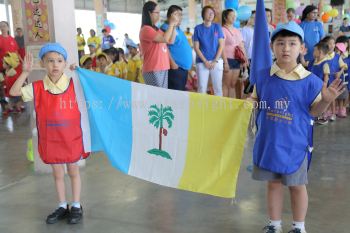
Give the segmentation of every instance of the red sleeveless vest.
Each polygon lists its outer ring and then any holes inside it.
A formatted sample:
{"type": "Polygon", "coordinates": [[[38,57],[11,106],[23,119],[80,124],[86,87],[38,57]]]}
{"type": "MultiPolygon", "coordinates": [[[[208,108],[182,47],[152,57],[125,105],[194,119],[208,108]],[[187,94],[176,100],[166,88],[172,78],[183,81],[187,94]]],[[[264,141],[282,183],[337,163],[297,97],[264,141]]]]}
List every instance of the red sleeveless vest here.
{"type": "Polygon", "coordinates": [[[34,104],[36,115],[36,120],[38,132],[38,149],[40,156],[44,163],[48,164],[67,163],[72,163],[76,162],[82,158],[87,158],[90,153],[84,153],[81,124],[80,118],[81,117],[76,100],[73,82],[71,79],[67,89],[64,93],[58,94],[53,94],[44,89],[44,84],[42,80],[33,83],[34,97],[34,104]]]}

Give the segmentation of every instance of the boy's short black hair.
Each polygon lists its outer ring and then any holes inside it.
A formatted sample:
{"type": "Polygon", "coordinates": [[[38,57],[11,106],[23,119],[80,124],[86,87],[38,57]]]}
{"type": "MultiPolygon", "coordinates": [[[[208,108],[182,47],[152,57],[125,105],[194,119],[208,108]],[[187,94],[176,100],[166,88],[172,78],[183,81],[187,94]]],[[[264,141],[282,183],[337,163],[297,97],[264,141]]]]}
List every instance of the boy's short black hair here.
{"type": "Polygon", "coordinates": [[[99,59],[103,57],[103,59],[104,57],[107,61],[108,59],[106,55],[106,53],[99,53],[101,54],[97,54],[96,58],[99,59]]]}
{"type": "Polygon", "coordinates": [[[335,42],[338,43],[348,43],[349,38],[348,37],[343,35],[344,36],[339,36],[336,40],[335,42]]]}
{"type": "Polygon", "coordinates": [[[273,13],[271,12],[273,11],[269,8],[265,8],[265,11],[273,13]]]}
{"type": "Polygon", "coordinates": [[[324,54],[328,54],[329,51],[329,47],[327,43],[325,42],[320,41],[320,42],[315,45],[315,49],[316,48],[324,54]]]}
{"type": "Polygon", "coordinates": [[[286,30],[281,30],[281,31],[275,34],[271,39],[271,43],[272,43],[279,37],[298,37],[301,44],[303,44],[303,41],[301,36],[293,32],[286,30]]]}
{"type": "Polygon", "coordinates": [[[335,37],[334,37],[330,35],[326,36],[320,41],[328,43],[330,40],[334,40],[335,42],[335,37]]]}
{"type": "Polygon", "coordinates": [[[112,47],[103,51],[105,52],[103,53],[109,54],[113,54],[114,55],[118,53],[118,49],[114,47],[112,47]]]}
{"type": "Polygon", "coordinates": [[[294,14],[295,14],[295,9],[293,8],[288,8],[286,11],[287,14],[291,12],[294,14]]]}
{"type": "Polygon", "coordinates": [[[106,29],[102,29],[102,33],[103,33],[108,31],[106,29]]]}
{"type": "Polygon", "coordinates": [[[108,54],[106,55],[110,55],[114,56],[114,60],[112,62],[114,63],[119,60],[119,49],[115,48],[116,47],[112,47],[106,50],[104,50],[104,53],[108,54]]]}

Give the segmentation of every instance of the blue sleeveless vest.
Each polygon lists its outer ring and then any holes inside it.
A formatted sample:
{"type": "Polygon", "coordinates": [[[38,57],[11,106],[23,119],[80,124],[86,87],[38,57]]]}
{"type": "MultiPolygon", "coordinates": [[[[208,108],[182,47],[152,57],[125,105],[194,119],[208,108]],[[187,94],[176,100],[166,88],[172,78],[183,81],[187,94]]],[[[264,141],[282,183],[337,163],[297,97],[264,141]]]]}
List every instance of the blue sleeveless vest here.
{"type": "MultiPolygon", "coordinates": [[[[328,84],[332,83],[335,79],[335,73],[339,72],[341,68],[339,64],[339,61],[340,55],[336,53],[335,54],[333,58],[333,59],[328,60],[329,62],[330,71],[330,75],[328,84]]],[[[343,78],[342,76],[341,78],[343,78]]]]}
{"type": "Polygon", "coordinates": [[[291,174],[298,170],[302,163],[306,155],[308,155],[309,164],[311,162],[313,118],[309,113],[311,105],[322,89],[322,82],[316,75],[312,74],[305,78],[300,80],[292,81],[282,79],[275,75],[271,77],[268,70],[262,71],[256,84],[256,88],[260,106],[258,111],[256,123],[258,129],[255,143],[253,151],[253,163],[260,168],[281,174],[291,174]]]}
{"type": "Polygon", "coordinates": [[[344,63],[346,63],[348,67],[348,70],[344,72],[346,72],[344,79],[344,80],[348,82],[347,86],[349,91],[350,89],[350,54],[348,57],[343,59],[344,63]]]}
{"type": "Polygon", "coordinates": [[[329,61],[327,60],[324,61],[319,64],[315,65],[314,66],[314,61],[316,60],[312,60],[309,64],[307,69],[311,72],[317,76],[323,81],[324,81],[324,75],[323,68],[324,64],[329,63],[329,61]]]}

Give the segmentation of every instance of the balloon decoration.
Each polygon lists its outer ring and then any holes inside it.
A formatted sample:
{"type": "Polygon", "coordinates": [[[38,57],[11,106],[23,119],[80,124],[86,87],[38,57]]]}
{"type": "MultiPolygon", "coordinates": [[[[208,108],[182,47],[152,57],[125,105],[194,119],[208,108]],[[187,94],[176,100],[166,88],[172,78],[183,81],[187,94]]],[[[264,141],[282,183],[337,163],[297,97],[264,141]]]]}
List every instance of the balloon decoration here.
{"type": "Polygon", "coordinates": [[[337,9],[333,8],[335,9],[330,10],[332,11],[326,12],[332,17],[337,17],[339,13],[337,9]]]}
{"type": "Polygon", "coordinates": [[[294,19],[294,20],[297,24],[301,24],[301,20],[299,19],[294,19]]]}
{"type": "Polygon", "coordinates": [[[105,21],[104,19],[104,29],[106,29],[108,33],[110,33],[112,29],[113,30],[117,28],[116,27],[115,24],[106,19],[105,21]]]}
{"type": "Polygon", "coordinates": [[[327,13],[331,11],[332,10],[332,6],[328,5],[325,5],[323,8],[323,12],[327,13]]]}
{"type": "Polygon", "coordinates": [[[296,15],[302,16],[302,12],[303,12],[306,6],[304,5],[297,7],[295,11],[296,15]]]}
{"type": "Polygon", "coordinates": [[[237,20],[235,21],[233,26],[236,28],[240,28],[240,22],[241,21],[237,20]]]}
{"type": "Polygon", "coordinates": [[[324,24],[325,23],[326,23],[330,21],[331,20],[331,16],[327,13],[324,13],[321,17],[321,18],[324,24]]]}
{"type": "Polygon", "coordinates": [[[233,9],[237,10],[239,5],[239,0],[225,0],[225,9],[233,9]]]}
{"type": "MultiPolygon", "coordinates": [[[[332,5],[324,5],[323,8],[321,4],[322,10],[322,14],[321,18],[322,22],[326,23],[331,22],[333,18],[337,17],[339,15],[339,11],[331,6],[332,5]]],[[[300,2],[299,0],[286,0],[286,8],[294,8],[295,10],[295,14],[301,16],[304,9],[305,9],[306,5],[300,5],[300,2]],[[295,6],[299,5],[301,6],[297,7],[295,6]]],[[[350,15],[348,15],[349,20],[350,19],[350,15]]],[[[346,17],[346,15],[343,16],[346,17]]]]}
{"type": "Polygon", "coordinates": [[[252,13],[252,11],[250,7],[248,6],[240,6],[237,11],[237,19],[240,21],[245,21],[249,19],[252,13]]]}
{"type": "Polygon", "coordinates": [[[297,5],[296,1],[292,0],[286,0],[286,9],[292,8],[295,9],[297,5]]]}

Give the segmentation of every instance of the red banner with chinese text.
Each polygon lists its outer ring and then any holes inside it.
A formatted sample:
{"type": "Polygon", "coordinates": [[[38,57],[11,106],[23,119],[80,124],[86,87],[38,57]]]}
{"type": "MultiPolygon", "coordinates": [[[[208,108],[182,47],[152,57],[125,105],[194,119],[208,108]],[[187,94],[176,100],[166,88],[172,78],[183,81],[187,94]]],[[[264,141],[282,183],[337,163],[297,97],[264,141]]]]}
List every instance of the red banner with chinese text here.
{"type": "Polygon", "coordinates": [[[48,19],[48,6],[46,0],[25,0],[25,26],[27,30],[28,36],[28,40],[29,44],[37,44],[49,42],[50,40],[49,26],[48,19]]]}
{"type": "Polygon", "coordinates": [[[273,18],[272,20],[275,25],[279,24],[277,23],[282,23],[286,22],[286,0],[274,0],[273,3],[273,18]]]}

